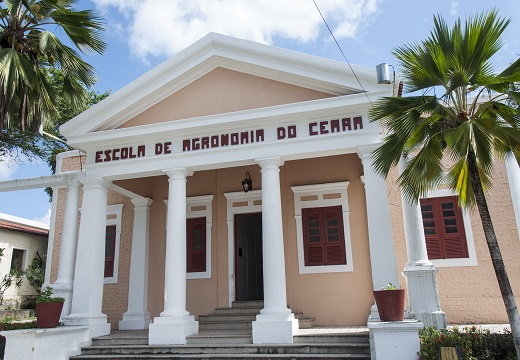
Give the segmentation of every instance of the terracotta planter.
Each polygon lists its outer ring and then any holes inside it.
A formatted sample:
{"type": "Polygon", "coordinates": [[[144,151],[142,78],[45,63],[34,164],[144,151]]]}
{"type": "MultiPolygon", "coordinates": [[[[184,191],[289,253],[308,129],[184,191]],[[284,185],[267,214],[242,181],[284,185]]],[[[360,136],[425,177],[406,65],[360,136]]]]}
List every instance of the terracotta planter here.
{"type": "Polygon", "coordinates": [[[374,291],[374,295],[376,304],[379,314],[381,321],[404,321],[404,311],[405,289],[398,289],[396,290],[384,290],[374,291]]]}
{"type": "Polygon", "coordinates": [[[52,302],[48,303],[40,303],[36,304],[37,328],[51,328],[59,326],[59,321],[61,313],[63,306],[63,302],[52,302]]]}

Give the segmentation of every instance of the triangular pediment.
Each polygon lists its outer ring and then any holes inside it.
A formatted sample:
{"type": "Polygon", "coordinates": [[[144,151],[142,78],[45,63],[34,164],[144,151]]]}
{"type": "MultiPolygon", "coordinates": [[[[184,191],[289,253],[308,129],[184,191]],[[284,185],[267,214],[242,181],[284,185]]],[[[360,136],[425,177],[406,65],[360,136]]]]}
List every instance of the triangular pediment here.
{"type": "Polygon", "coordinates": [[[208,35],[153,69],[102,101],[63,125],[60,130],[73,146],[77,137],[85,138],[90,133],[140,125],[194,118],[224,113],[232,113],[241,111],[303,102],[341,96],[381,91],[381,86],[376,83],[375,70],[354,66],[355,75],[347,64],[293,51],[212,33],[208,35]]]}
{"type": "Polygon", "coordinates": [[[273,106],[327,98],[334,95],[285,83],[219,67],[206,74],[170,96],[120,126],[122,128],[211,115],[227,113],[273,106]]]}

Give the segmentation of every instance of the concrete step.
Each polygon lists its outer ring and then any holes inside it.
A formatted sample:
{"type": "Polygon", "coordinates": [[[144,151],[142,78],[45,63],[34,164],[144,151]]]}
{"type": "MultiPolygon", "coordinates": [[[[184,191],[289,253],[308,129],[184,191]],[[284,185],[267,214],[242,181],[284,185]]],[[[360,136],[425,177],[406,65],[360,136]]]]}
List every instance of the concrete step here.
{"type": "Polygon", "coordinates": [[[231,359],[236,360],[255,360],[259,359],[280,360],[296,360],[300,359],[311,360],[321,360],[328,359],[332,360],[337,359],[351,359],[370,360],[370,356],[365,354],[281,354],[199,354],[155,354],[153,355],[116,355],[108,357],[105,355],[83,355],[72,357],[69,360],[143,360],[141,359],[150,360],[186,359],[209,360],[227,360],[231,359]]]}
{"type": "Polygon", "coordinates": [[[203,333],[187,337],[187,345],[230,345],[239,346],[247,344],[252,344],[252,336],[251,332],[238,331],[235,335],[229,330],[224,333],[220,331],[212,334],[208,332],[203,333]]]}
{"type": "Polygon", "coordinates": [[[130,335],[121,336],[113,335],[98,337],[92,339],[92,346],[109,346],[132,345],[148,345],[148,333],[141,335],[136,335],[128,336],[130,335]]]}
{"type": "Polygon", "coordinates": [[[338,334],[309,334],[301,335],[303,334],[296,335],[292,338],[295,344],[301,343],[304,344],[329,344],[333,343],[350,344],[368,344],[369,342],[368,332],[366,333],[338,334]]]}
{"type": "Polygon", "coordinates": [[[199,324],[199,330],[203,331],[206,330],[248,330],[252,328],[252,321],[243,321],[236,320],[232,321],[206,321],[199,324]]]}
{"type": "Polygon", "coordinates": [[[233,301],[232,304],[232,308],[257,308],[262,309],[264,306],[264,302],[263,300],[259,300],[257,301],[233,301]]]}
{"type": "Polygon", "coordinates": [[[220,355],[224,354],[229,355],[241,355],[245,356],[252,355],[309,355],[352,354],[365,355],[369,352],[369,348],[368,344],[300,344],[278,345],[243,345],[239,346],[231,345],[211,345],[199,346],[195,345],[173,346],[114,346],[110,347],[102,346],[95,346],[87,347],[82,349],[82,356],[94,356],[103,355],[109,358],[120,356],[137,356],[166,355],[220,355]]]}
{"type": "Polygon", "coordinates": [[[240,314],[228,313],[226,314],[220,314],[202,315],[198,318],[199,324],[204,323],[218,322],[220,321],[224,322],[235,321],[246,321],[253,322],[256,318],[256,314],[240,314]]]}
{"type": "Polygon", "coordinates": [[[256,315],[260,313],[261,307],[250,307],[242,306],[244,307],[232,308],[216,308],[215,310],[215,314],[221,315],[230,314],[243,315],[252,314],[256,315]]]}

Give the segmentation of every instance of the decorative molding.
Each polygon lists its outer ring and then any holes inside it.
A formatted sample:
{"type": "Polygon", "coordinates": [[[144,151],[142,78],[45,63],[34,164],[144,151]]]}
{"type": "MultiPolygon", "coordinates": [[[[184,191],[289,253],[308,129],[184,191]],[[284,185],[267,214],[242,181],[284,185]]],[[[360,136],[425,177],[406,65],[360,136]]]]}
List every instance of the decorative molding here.
{"type": "Polygon", "coordinates": [[[107,205],[107,215],[106,226],[115,225],[116,227],[115,251],[114,258],[114,266],[113,277],[104,277],[104,283],[109,284],[118,283],[118,270],[119,260],[120,246],[121,228],[123,204],[116,204],[114,205],[107,205]]]}
{"type": "MultiPolygon", "coordinates": [[[[468,252],[468,258],[440,259],[432,259],[430,260],[433,265],[438,268],[445,267],[475,266],[479,266],[478,265],[475,246],[473,233],[472,229],[470,213],[467,209],[461,209],[465,232],[468,252]]],[[[456,194],[448,189],[440,189],[435,191],[431,191],[426,198],[431,198],[449,196],[455,196],[456,194]]]]}
{"type": "MultiPolygon", "coordinates": [[[[211,243],[212,245],[211,236],[212,223],[213,217],[212,204],[214,195],[205,195],[201,196],[186,197],[186,219],[205,217],[206,219],[206,272],[186,273],[186,279],[208,279],[212,277],[211,266],[211,243]]],[[[168,211],[168,198],[164,202],[166,206],[166,211],[168,211]]]]}
{"type": "Polygon", "coordinates": [[[228,278],[229,288],[228,292],[229,296],[229,300],[228,305],[231,307],[233,301],[235,301],[235,228],[234,219],[236,214],[240,214],[257,213],[262,212],[262,190],[252,190],[247,193],[243,192],[237,192],[223,193],[227,200],[227,217],[228,239],[228,278]]]}
{"type": "Polygon", "coordinates": [[[295,216],[297,235],[298,260],[299,274],[325,273],[340,272],[349,272],[353,271],[353,259],[350,232],[348,199],[347,190],[349,182],[341,182],[321,184],[297,186],[290,187],[294,193],[295,216]],[[308,266],[305,265],[304,257],[303,228],[301,211],[305,208],[312,208],[333,206],[342,205],[346,261],[346,265],[308,266]]]}

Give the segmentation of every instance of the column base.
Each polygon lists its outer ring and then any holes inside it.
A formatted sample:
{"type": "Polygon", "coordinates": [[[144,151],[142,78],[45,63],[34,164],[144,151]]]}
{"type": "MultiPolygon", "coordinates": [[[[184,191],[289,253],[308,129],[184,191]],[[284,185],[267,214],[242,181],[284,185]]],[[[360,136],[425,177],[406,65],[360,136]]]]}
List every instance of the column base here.
{"type": "Polygon", "coordinates": [[[419,331],[423,328],[423,324],[417,321],[405,320],[406,321],[384,322],[377,321],[373,322],[368,322],[371,356],[371,360],[416,360],[420,348],[419,331]]]}
{"type": "Polygon", "coordinates": [[[119,330],[137,330],[148,329],[151,322],[150,316],[149,312],[127,312],[123,314],[123,319],[119,323],[119,330]]]}
{"type": "Polygon", "coordinates": [[[407,281],[407,286],[410,309],[410,318],[422,321],[426,327],[432,326],[436,329],[441,329],[446,328],[446,315],[440,308],[440,304],[436,279],[438,271],[433,265],[428,266],[407,266],[403,273],[407,281]]]}
{"type": "Polygon", "coordinates": [[[87,314],[71,314],[64,318],[64,325],[69,326],[85,326],[89,327],[89,334],[90,338],[100,336],[109,335],[111,326],[107,321],[107,318],[105,314],[102,314],[94,316],[87,314]]]}
{"type": "Polygon", "coordinates": [[[252,324],[253,344],[293,344],[293,336],[297,334],[299,329],[299,324],[298,319],[295,319],[293,313],[288,314],[274,315],[257,315],[256,319],[252,324]]]}
{"type": "Polygon", "coordinates": [[[194,320],[194,316],[188,315],[189,316],[169,317],[155,317],[154,322],[149,325],[149,345],[183,345],[187,343],[186,337],[198,333],[199,323],[194,320]]]}
{"type": "Polygon", "coordinates": [[[72,297],[73,283],[57,282],[53,283],[55,284],[49,285],[53,290],[53,296],[59,297],[63,297],[65,300],[60,318],[62,322],[66,316],[70,315],[72,306],[72,297]]]}

